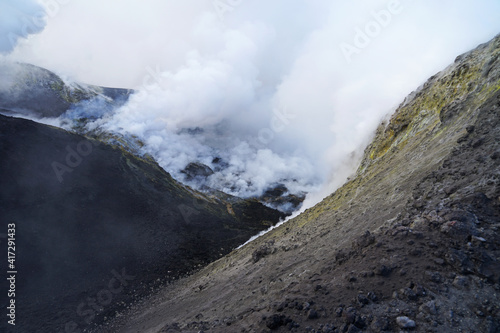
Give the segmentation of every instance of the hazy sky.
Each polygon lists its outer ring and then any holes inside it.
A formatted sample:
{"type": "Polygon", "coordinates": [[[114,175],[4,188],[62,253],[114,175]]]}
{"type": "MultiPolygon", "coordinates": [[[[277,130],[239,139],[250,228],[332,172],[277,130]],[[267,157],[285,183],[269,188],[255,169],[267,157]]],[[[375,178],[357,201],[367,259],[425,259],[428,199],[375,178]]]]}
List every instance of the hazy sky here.
{"type": "Polygon", "coordinates": [[[455,57],[500,33],[500,0],[418,0],[385,1],[379,0],[344,1],[320,0],[184,0],[180,1],[152,0],[76,0],[14,1],[0,0],[1,26],[0,50],[6,58],[33,63],[52,70],[68,79],[107,86],[134,88],[140,91],[130,103],[104,122],[107,129],[136,134],[147,143],[147,148],[170,173],[195,159],[208,164],[213,156],[226,154],[233,168],[213,182],[240,183],[239,194],[254,194],[265,188],[266,184],[283,179],[301,178],[304,182],[298,188],[328,184],[330,189],[340,184],[352,169],[349,159],[367,143],[380,119],[394,110],[404,97],[431,76],[451,63],[455,57]],[[179,129],[198,127],[205,129],[204,134],[193,139],[179,133],[179,129]]]}

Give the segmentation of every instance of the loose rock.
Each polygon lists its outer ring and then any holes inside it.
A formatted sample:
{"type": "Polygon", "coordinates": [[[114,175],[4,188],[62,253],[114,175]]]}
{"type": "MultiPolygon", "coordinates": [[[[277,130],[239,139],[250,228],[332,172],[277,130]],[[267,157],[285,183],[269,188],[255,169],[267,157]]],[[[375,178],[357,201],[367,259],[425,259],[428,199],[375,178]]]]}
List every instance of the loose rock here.
{"type": "Polygon", "coordinates": [[[416,327],[416,323],[412,320],[409,318],[405,316],[401,316],[396,318],[396,322],[400,328],[414,328],[416,327]]]}
{"type": "Polygon", "coordinates": [[[386,267],[388,266],[382,264],[376,269],[375,274],[382,276],[388,276],[392,271],[393,270],[389,267],[386,267]]]}

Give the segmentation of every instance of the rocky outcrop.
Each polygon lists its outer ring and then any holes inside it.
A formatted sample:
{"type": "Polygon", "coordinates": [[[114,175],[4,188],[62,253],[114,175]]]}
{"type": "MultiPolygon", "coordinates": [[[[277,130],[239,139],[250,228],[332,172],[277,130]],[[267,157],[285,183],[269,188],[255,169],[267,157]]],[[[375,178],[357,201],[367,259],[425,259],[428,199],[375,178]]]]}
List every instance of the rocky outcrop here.
{"type": "Polygon", "coordinates": [[[316,206],[252,242],[208,266],[199,272],[177,282],[119,318],[112,320],[95,332],[266,332],[270,331],[315,332],[378,332],[403,330],[425,332],[499,332],[500,237],[498,229],[500,218],[500,125],[500,36],[457,58],[454,64],[431,78],[401,104],[389,122],[380,126],[355,176],[316,206]]]}
{"type": "Polygon", "coordinates": [[[197,162],[190,162],[182,171],[181,169],[181,173],[185,174],[185,180],[188,181],[194,181],[198,180],[203,181],[211,175],[215,173],[214,172],[211,168],[204,164],[197,162]]]}
{"type": "MultiPolygon", "coordinates": [[[[287,215],[289,215],[298,210],[305,199],[306,193],[300,193],[296,194],[290,193],[287,187],[283,184],[274,184],[267,189],[263,194],[254,198],[269,207],[279,210],[287,215]]],[[[199,162],[191,162],[180,172],[185,175],[183,180],[188,184],[195,184],[203,191],[216,195],[225,195],[218,191],[213,189],[206,185],[210,176],[214,174],[214,171],[208,166],[199,162]]],[[[219,158],[215,158],[213,164],[220,170],[228,166],[219,158]]],[[[134,145],[128,144],[127,146],[129,150],[134,151],[130,148],[134,145]]]]}
{"type": "Polygon", "coordinates": [[[291,214],[299,209],[305,199],[306,193],[293,194],[289,192],[288,188],[283,184],[278,184],[271,187],[267,190],[257,199],[260,201],[271,207],[275,207],[286,213],[291,214]]]}
{"type": "MultiPolygon", "coordinates": [[[[200,193],[177,182],[151,159],[141,159],[121,149],[59,129],[22,119],[0,116],[0,220],[4,229],[0,231],[0,245],[7,252],[7,224],[16,224],[15,242],[17,279],[16,284],[16,306],[18,317],[15,328],[7,325],[6,320],[0,321],[0,332],[70,332],[79,332],[103,321],[154,290],[202,267],[226,254],[258,232],[271,226],[283,217],[282,213],[266,207],[254,200],[245,200],[227,195],[217,196],[200,193]]],[[[5,309],[8,304],[7,291],[0,296],[0,305],[5,309]]],[[[9,290],[8,280],[2,279],[0,288],[5,291],[9,290]]]]}

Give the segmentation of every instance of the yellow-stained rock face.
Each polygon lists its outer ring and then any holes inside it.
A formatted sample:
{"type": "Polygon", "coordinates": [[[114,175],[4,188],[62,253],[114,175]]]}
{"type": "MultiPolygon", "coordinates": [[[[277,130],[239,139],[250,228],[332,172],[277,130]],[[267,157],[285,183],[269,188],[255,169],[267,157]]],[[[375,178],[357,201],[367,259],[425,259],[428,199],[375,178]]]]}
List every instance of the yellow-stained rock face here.
{"type": "Polygon", "coordinates": [[[409,137],[414,136],[427,127],[436,126],[443,119],[442,112],[446,107],[455,102],[464,103],[472,111],[479,105],[489,98],[500,89],[500,78],[498,74],[498,60],[500,53],[500,41],[496,39],[490,43],[457,58],[454,64],[429,79],[424,85],[414,92],[399,106],[385,130],[377,135],[367,151],[369,158],[373,160],[382,156],[390,149],[405,143],[409,137]]]}

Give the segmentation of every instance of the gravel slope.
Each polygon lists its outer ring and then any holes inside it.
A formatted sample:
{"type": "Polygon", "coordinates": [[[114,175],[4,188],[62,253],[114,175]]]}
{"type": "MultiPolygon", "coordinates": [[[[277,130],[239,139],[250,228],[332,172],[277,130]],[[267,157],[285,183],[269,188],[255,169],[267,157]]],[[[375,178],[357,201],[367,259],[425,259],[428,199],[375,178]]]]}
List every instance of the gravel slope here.
{"type": "Polygon", "coordinates": [[[457,58],[454,64],[431,78],[402,103],[388,124],[381,125],[355,176],[337,191],[293,220],[240,249],[211,264],[196,274],[178,281],[100,328],[95,332],[286,332],[375,332],[407,330],[422,332],[499,332],[500,224],[500,36],[457,58]]]}

